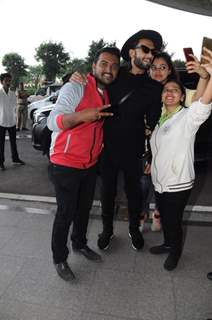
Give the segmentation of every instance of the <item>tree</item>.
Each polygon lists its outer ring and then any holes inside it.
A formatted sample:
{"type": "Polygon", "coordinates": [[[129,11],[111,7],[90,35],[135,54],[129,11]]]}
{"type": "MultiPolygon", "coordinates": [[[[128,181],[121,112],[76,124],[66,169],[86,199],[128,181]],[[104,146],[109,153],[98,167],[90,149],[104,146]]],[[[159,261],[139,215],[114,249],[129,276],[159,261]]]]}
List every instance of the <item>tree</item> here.
{"type": "Polygon", "coordinates": [[[37,88],[39,83],[40,83],[42,75],[42,66],[40,65],[36,65],[38,66],[30,66],[29,65],[27,74],[24,78],[24,83],[27,83],[28,85],[28,90],[30,87],[30,89],[33,93],[37,88]]]}
{"type": "Polygon", "coordinates": [[[24,59],[19,54],[15,53],[7,53],[9,54],[5,54],[2,60],[2,64],[5,68],[7,72],[9,72],[12,76],[12,86],[14,89],[18,86],[19,82],[21,82],[23,77],[26,76],[27,72],[26,70],[28,66],[25,64],[24,59]]]}
{"type": "Polygon", "coordinates": [[[177,59],[173,61],[173,63],[175,67],[175,68],[179,70],[180,69],[185,69],[185,62],[181,60],[177,59]]]}
{"type": "Polygon", "coordinates": [[[103,38],[102,38],[98,41],[92,41],[91,45],[89,46],[88,55],[85,60],[87,65],[87,71],[90,71],[92,66],[93,61],[97,51],[101,49],[106,46],[116,46],[116,42],[115,41],[111,43],[105,42],[103,38]]]}
{"type": "Polygon", "coordinates": [[[76,71],[77,71],[84,74],[85,73],[87,73],[87,64],[85,60],[86,59],[82,59],[74,58],[74,59],[70,61],[71,62],[67,65],[66,70],[66,72],[71,73],[71,74],[75,72],[76,71]]]}
{"type": "Polygon", "coordinates": [[[51,42],[44,42],[37,48],[36,49],[36,53],[35,58],[37,61],[41,61],[43,74],[45,75],[47,81],[55,81],[56,76],[59,75],[63,74],[66,69],[66,66],[70,59],[69,54],[65,52],[64,48],[61,42],[59,43],[54,43],[50,41],[51,42]]]}

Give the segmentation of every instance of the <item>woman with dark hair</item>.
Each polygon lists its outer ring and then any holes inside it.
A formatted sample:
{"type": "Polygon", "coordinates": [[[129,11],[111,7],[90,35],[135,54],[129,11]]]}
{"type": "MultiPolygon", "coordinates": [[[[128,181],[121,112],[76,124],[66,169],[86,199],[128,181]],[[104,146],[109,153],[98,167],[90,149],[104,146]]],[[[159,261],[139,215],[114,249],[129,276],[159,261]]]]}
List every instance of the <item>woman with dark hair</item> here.
{"type": "MultiPolygon", "coordinates": [[[[163,84],[163,85],[169,80],[173,79],[179,80],[179,75],[175,68],[172,60],[170,55],[166,52],[160,52],[155,55],[153,59],[152,63],[150,67],[149,74],[151,78],[163,84]]],[[[194,60],[186,63],[187,73],[196,73],[199,75],[200,79],[196,90],[192,90],[182,87],[185,97],[185,106],[190,106],[192,102],[199,99],[204,91],[207,81],[208,74],[204,68],[200,64],[197,58],[193,56],[194,60]]],[[[152,198],[153,192],[153,186],[151,181],[150,168],[150,164],[147,164],[144,173],[141,177],[141,184],[143,192],[143,196],[144,206],[140,221],[140,230],[142,231],[144,227],[144,223],[149,213],[150,209],[150,202],[152,198]]],[[[161,229],[160,214],[157,207],[152,213],[152,222],[151,227],[152,231],[160,231],[161,229]]],[[[151,131],[147,136],[147,140],[149,139],[151,131]]],[[[164,112],[164,106],[162,109],[162,115],[164,112]]],[[[148,149],[147,147],[147,152],[149,152],[148,149]]]]}
{"type": "MultiPolygon", "coordinates": [[[[171,56],[166,52],[158,52],[154,57],[151,65],[149,71],[149,76],[153,79],[163,84],[170,79],[179,79],[179,77],[171,59],[171,56]]],[[[153,194],[153,186],[151,181],[150,168],[150,164],[146,166],[146,167],[141,177],[141,184],[143,195],[143,210],[141,214],[140,223],[140,231],[143,231],[145,221],[146,221],[150,211],[150,202],[152,198],[153,194]]],[[[161,227],[160,214],[156,207],[152,213],[152,218],[151,231],[160,231],[161,227]]],[[[146,144],[147,154],[150,154],[149,147],[149,141],[150,133],[147,129],[146,144]]],[[[151,156],[150,159],[151,161],[151,156]]]]}
{"type": "Polygon", "coordinates": [[[189,108],[184,108],[185,93],[185,89],[181,83],[177,80],[168,80],[165,84],[162,93],[162,101],[165,106],[158,123],[153,132],[150,140],[152,155],[151,175],[155,190],[157,206],[160,212],[163,229],[164,244],[150,248],[151,254],[161,254],[168,253],[168,256],[164,264],[164,268],[169,271],[175,269],[181,256],[183,243],[183,233],[182,226],[183,212],[188,200],[191,189],[194,183],[195,175],[193,161],[194,163],[194,146],[195,136],[201,124],[210,116],[212,105],[212,51],[204,49],[204,57],[208,63],[203,65],[208,74],[208,78],[206,87],[201,97],[198,101],[193,102],[189,108]]]}
{"type": "Polygon", "coordinates": [[[174,78],[179,80],[179,76],[174,66],[170,55],[166,52],[162,52],[155,55],[152,62],[149,73],[151,78],[163,84],[168,80],[170,79],[174,79],[174,78]]]}

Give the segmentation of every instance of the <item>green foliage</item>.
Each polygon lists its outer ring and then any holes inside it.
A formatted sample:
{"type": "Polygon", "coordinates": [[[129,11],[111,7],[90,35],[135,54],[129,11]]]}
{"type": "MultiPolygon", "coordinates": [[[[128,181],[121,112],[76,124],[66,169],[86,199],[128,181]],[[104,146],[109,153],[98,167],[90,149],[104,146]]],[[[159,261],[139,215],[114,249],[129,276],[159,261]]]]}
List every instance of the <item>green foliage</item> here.
{"type": "Polygon", "coordinates": [[[26,88],[25,89],[28,95],[28,96],[33,95],[34,95],[37,89],[38,88],[33,85],[29,85],[31,86],[28,85],[24,87],[26,88]]]}
{"type": "Polygon", "coordinates": [[[41,61],[43,74],[45,75],[47,81],[55,81],[56,76],[59,75],[63,74],[70,59],[69,54],[64,51],[64,48],[61,42],[59,43],[54,43],[50,41],[51,42],[44,42],[37,48],[36,49],[36,53],[35,58],[37,61],[41,61]]]}
{"type": "Polygon", "coordinates": [[[67,65],[66,69],[66,73],[71,73],[71,74],[75,72],[76,71],[80,72],[81,73],[86,74],[87,72],[87,68],[88,70],[87,64],[85,59],[79,59],[75,58],[67,65]]]}
{"type": "Polygon", "coordinates": [[[177,59],[178,60],[174,60],[173,63],[175,67],[175,68],[179,70],[180,69],[185,69],[185,62],[181,60],[177,59]]]}
{"type": "Polygon", "coordinates": [[[42,66],[38,65],[39,66],[29,66],[27,74],[24,78],[24,83],[27,83],[29,87],[33,86],[33,88],[37,89],[39,83],[40,83],[42,75],[42,66]]]}
{"type": "Polygon", "coordinates": [[[89,46],[88,55],[85,60],[86,61],[86,65],[87,71],[91,71],[92,64],[94,60],[96,53],[96,52],[104,47],[109,46],[116,46],[116,42],[115,41],[110,43],[107,42],[106,43],[102,37],[99,41],[92,41],[91,45],[89,46]]]}
{"type": "Polygon", "coordinates": [[[27,75],[27,71],[26,70],[28,66],[25,64],[24,59],[19,54],[15,53],[7,53],[9,54],[5,54],[2,60],[2,64],[5,68],[7,72],[9,72],[12,76],[12,87],[15,89],[18,85],[23,79],[23,77],[27,75]]]}

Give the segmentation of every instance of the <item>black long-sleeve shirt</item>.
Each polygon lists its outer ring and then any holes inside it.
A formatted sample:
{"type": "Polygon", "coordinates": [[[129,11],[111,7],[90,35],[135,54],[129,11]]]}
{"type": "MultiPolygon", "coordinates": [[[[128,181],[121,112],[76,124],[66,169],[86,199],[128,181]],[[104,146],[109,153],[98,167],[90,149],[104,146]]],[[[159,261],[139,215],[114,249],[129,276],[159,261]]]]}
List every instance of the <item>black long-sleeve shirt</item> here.
{"type": "Polygon", "coordinates": [[[133,164],[134,160],[144,153],[145,127],[144,118],[146,118],[147,125],[153,130],[159,118],[161,111],[161,92],[162,88],[161,84],[156,81],[151,79],[146,73],[142,75],[134,75],[125,68],[121,67],[119,75],[115,82],[109,86],[109,91],[110,103],[118,109],[118,115],[115,115],[106,119],[104,125],[104,139],[105,151],[109,152],[111,158],[126,163],[133,164]],[[131,91],[132,93],[122,104],[117,105],[120,100],[131,91]]]}

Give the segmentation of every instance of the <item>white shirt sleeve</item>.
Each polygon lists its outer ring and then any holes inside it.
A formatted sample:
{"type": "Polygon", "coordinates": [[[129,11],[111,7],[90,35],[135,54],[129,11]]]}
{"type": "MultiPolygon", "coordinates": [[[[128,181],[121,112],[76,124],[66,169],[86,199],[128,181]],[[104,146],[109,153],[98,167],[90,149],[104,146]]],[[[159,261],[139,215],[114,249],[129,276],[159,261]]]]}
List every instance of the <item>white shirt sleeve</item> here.
{"type": "Polygon", "coordinates": [[[205,122],[211,114],[212,104],[203,104],[201,101],[201,97],[198,101],[194,101],[188,109],[186,125],[187,132],[188,132],[191,134],[196,134],[201,124],[205,122]]]}

